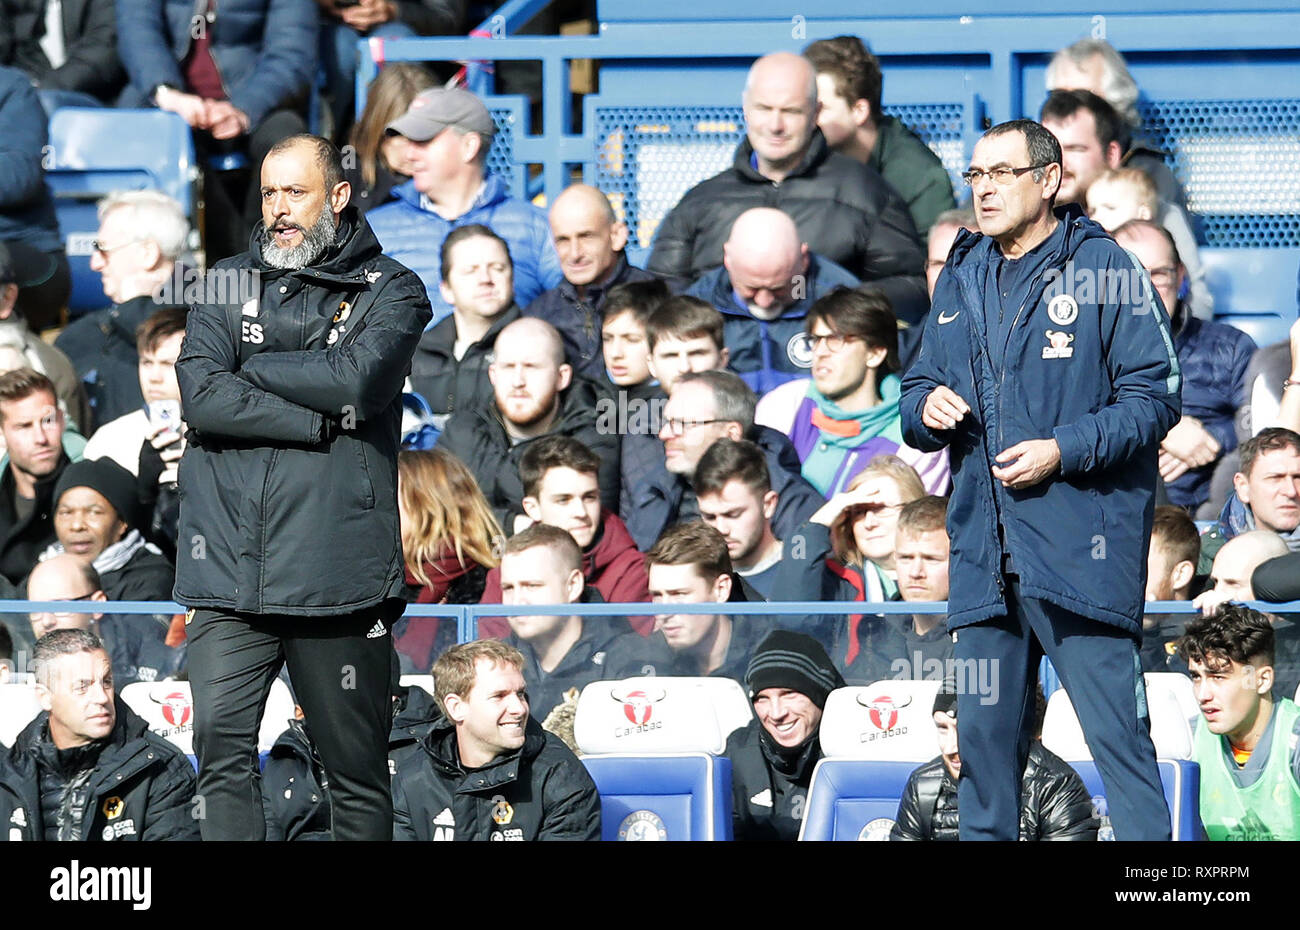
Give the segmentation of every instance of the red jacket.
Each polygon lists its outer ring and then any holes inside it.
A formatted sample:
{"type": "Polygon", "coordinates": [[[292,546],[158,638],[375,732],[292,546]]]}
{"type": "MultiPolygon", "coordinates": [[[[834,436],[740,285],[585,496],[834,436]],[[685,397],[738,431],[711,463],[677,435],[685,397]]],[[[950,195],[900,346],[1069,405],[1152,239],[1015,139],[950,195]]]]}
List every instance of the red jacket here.
{"type": "MultiPolygon", "coordinates": [[[[649,601],[647,570],[643,554],[639,551],[623,522],[616,514],[602,510],[600,533],[594,545],[583,553],[583,567],[586,584],[599,592],[607,603],[636,603],[649,601]]],[[[502,604],[499,567],[488,571],[484,593],[480,603],[502,604]]],[[[479,637],[504,638],[509,635],[508,625],[503,618],[482,618],[479,624],[479,637]]],[[[630,625],[644,637],[653,629],[653,617],[628,617],[630,625]]]]}

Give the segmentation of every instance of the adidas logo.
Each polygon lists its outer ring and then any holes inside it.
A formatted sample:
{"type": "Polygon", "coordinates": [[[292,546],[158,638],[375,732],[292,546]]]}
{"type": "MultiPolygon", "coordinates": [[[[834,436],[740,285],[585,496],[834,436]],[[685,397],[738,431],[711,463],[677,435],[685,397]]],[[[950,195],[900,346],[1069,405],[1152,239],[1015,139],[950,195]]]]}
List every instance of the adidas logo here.
{"type": "Polygon", "coordinates": [[[371,629],[365,636],[370,639],[382,637],[388,632],[382,621],[377,621],[371,629]]]}
{"type": "Polygon", "coordinates": [[[437,826],[455,826],[454,817],[449,808],[444,808],[433,820],[433,824],[437,826]]]}
{"type": "Polygon", "coordinates": [[[773,805],[770,787],[762,790],[762,791],[750,798],[750,803],[756,806],[771,808],[773,805]]]}

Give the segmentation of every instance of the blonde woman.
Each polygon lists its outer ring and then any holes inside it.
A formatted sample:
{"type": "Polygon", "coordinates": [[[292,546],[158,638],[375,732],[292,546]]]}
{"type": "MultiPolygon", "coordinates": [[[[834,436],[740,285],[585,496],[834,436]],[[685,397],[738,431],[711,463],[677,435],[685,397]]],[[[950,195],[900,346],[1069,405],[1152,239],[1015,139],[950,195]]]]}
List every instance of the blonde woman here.
{"type": "MultiPolygon", "coordinates": [[[[437,449],[426,451],[402,451],[398,458],[398,499],[403,553],[412,604],[476,604],[482,596],[488,570],[497,567],[504,534],[469,470],[456,457],[437,449]]],[[[394,627],[394,640],[404,672],[427,673],[438,653],[456,642],[456,624],[449,618],[405,618],[394,627]]]]}

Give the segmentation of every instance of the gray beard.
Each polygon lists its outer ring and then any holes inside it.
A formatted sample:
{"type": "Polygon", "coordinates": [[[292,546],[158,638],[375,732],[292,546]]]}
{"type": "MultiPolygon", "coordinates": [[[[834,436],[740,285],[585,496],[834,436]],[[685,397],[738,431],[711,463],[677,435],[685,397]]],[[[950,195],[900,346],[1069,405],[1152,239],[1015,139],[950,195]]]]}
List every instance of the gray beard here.
{"type": "Polygon", "coordinates": [[[264,226],[265,237],[261,247],[263,261],[272,268],[296,270],[312,264],[324,254],[336,241],[337,230],[333,215],[328,209],[323,209],[317,221],[311,228],[302,229],[304,239],[299,245],[289,248],[280,247],[272,241],[270,229],[264,226]]]}

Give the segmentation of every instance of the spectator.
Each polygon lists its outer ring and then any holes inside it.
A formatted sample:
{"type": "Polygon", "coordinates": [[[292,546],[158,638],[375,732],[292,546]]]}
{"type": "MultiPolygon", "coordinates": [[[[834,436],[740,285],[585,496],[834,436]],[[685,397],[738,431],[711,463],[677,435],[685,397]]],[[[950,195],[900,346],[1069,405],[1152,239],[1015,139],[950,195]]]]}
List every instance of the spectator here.
{"type": "Polygon", "coordinates": [[[1249,405],[1241,411],[1237,424],[1238,438],[1242,441],[1269,427],[1282,426],[1300,433],[1300,393],[1286,390],[1300,383],[1300,319],[1291,325],[1288,339],[1258,349],[1252,358],[1246,377],[1249,405]]]}
{"type": "Polygon", "coordinates": [[[177,280],[185,277],[177,262],[185,248],[189,230],[181,205],[161,192],[140,190],[110,194],[98,204],[99,225],[90,267],[100,274],[103,290],[113,305],[72,320],[54,344],[69,357],[84,385],[97,428],[140,409],[144,402],[140,385],[138,343],[139,327],[161,309],[185,310],[177,280]]]}
{"type": "Polygon", "coordinates": [[[1300,435],[1282,427],[1272,427],[1262,431],[1240,446],[1240,470],[1233,476],[1235,492],[1227,501],[1216,525],[1202,537],[1198,574],[1204,574],[1224,543],[1238,535],[1256,529],[1268,530],[1280,536],[1291,551],[1300,551],[1300,435]]]}
{"type": "MultiPolygon", "coordinates": [[[[1155,509],[1147,557],[1146,601],[1190,601],[1200,552],[1200,537],[1194,521],[1182,508],[1170,505],[1159,505],[1155,509]]],[[[1139,652],[1144,672],[1186,672],[1186,666],[1177,660],[1175,643],[1182,634],[1188,614],[1153,614],[1149,609],[1144,613],[1142,636],[1139,652]]]]}
{"type": "Polygon", "coordinates": [[[1195,317],[1208,321],[1213,319],[1213,296],[1207,288],[1195,236],[1182,212],[1159,201],[1154,184],[1144,172],[1130,168],[1108,168],[1099,175],[1088,188],[1086,200],[1089,216],[1114,235],[1120,227],[1134,220],[1148,221],[1163,227],[1173,241],[1184,268],[1187,292],[1186,301],[1195,317]]]}
{"type": "MultiPolygon", "coordinates": [[[[510,643],[524,655],[524,677],[528,686],[529,706],[543,720],[562,704],[570,690],[580,691],[590,682],[664,673],[673,659],[661,642],[649,640],[629,630],[621,618],[549,614],[509,617],[510,643]]],[[[500,567],[501,603],[508,606],[603,603],[598,591],[584,584],[581,551],[571,535],[558,527],[539,522],[507,540],[500,567]]]]}
{"type": "MultiPolygon", "coordinates": [[[[131,83],[121,102],[128,107],[150,105],[178,114],[193,129],[196,151],[201,162],[239,152],[259,168],[272,147],[282,140],[307,131],[302,115],[314,73],[317,33],[316,11],[309,0],[144,0],[119,0],[117,7],[118,48],[131,83]]],[[[248,230],[261,213],[260,186],[250,172],[209,170],[204,176],[207,225],[205,247],[209,262],[243,252],[248,246],[248,230]]]]}
{"type": "MultiPolygon", "coordinates": [[[[520,459],[519,472],[523,490],[522,508],[528,522],[553,526],[568,532],[580,549],[585,589],[595,590],[606,603],[635,603],[648,601],[647,577],[644,559],[618,515],[602,506],[600,486],[601,459],[578,439],[563,435],[550,435],[531,443],[520,459]]],[[[500,569],[489,571],[482,603],[501,603],[500,569]]],[[[482,622],[479,629],[493,635],[504,631],[482,622]]],[[[642,633],[648,632],[649,623],[634,623],[642,633]]]]}
{"type": "Polygon", "coordinates": [[[481,409],[491,402],[492,388],[488,373],[493,344],[503,328],[521,316],[514,299],[512,261],[506,242],[482,224],[471,224],[453,229],[443,241],[440,267],[443,280],[439,290],[453,311],[423,334],[412,363],[411,385],[443,419],[456,412],[481,409]]]}
{"type": "Polygon", "coordinates": [[[456,88],[432,88],[416,96],[405,114],[387,125],[387,134],[400,136],[407,142],[403,159],[412,179],[394,190],[396,201],[372,211],[368,217],[387,254],[413,269],[426,285],[436,322],[452,311],[437,285],[440,276],[439,249],[452,228],[473,224],[487,225],[507,242],[514,265],[514,293],[519,304],[525,306],[546,289],[557,286],[562,275],[542,210],[508,194],[505,180],[487,172],[488,150],[496,130],[486,106],[470,92],[456,88]]]}
{"type": "Polygon", "coordinates": [[[0,12],[9,21],[14,43],[11,54],[6,61],[0,48],[0,63],[23,69],[37,89],[48,114],[61,106],[94,107],[113,104],[125,81],[125,74],[117,55],[114,4],[111,0],[88,0],[64,4],[56,0],[2,0],[0,12]]]}
{"type": "Polygon", "coordinates": [[[941,160],[922,140],[895,117],[884,114],[881,105],[882,76],[879,62],[859,37],[846,35],[811,43],[802,53],[816,68],[819,104],[818,125],[831,149],[869,165],[902,196],[918,231],[924,237],[939,214],[955,206],[951,181],[941,160]]]}
{"type": "Polygon", "coordinates": [[[1200,819],[1210,840],[1300,840],[1300,711],[1274,681],[1274,632],[1264,615],[1244,607],[1226,606],[1216,618],[1192,621],[1179,645],[1180,654],[1187,660],[1201,715],[1196,724],[1193,755],[1201,770],[1200,819]]]}
{"type": "Polygon", "coordinates": [[[352,186],[353,202],[362,214],[394,200],[393,188],[409,180],[409,171],[405,161],[406,141],[400,137],[387,134],[387,126],[405,113],[416,96],[436,85],[436,79],[422,64],[413,62],[395,62],[384,65],[368,88],[365,108],[349,133],[353,157],[351,164],[345,164],[345,177],[352,186]]]}
{"type": "Polygon", "coordinates": [[[732,810],[733,838],[738,841],[796,841],[802,824],[811,777],[821,755],[819,736],[822,713],[829,693],[845,684],[819,643],[807,635],[774,630],[757,646],[745,674],[745,683],[756,718],[728,737],[725,753],[732,763],[732,810]]]}
{"type": "Polygon", "coordinates": [[[73,434],[65,434],[65,419],[56,402],[54,385],[45,376],[28,369],[19,369],[0,375],[0,430],[3,434],[7,452],[0,465],[0,572],[13,584],[19,584],[36,563],[39,554],[56,539],[52,517],[56,485],[67,466],[80,458],[84,442],[73,434]]]}
{"type": "Polygon", "coordinates": [[[198,840],[198,820],[191,815],[196,779],[188,759],[166,741],[150,732],[145,722],[116,697],[112,666],[100,640],[85,630],[60,630],[43,637],[32,656],[42,711],[22,732],[9,752],[0,756],[0,818],[9,825],[10,839],[57,841],[119,840],[198,840]]]}
{"type": "MultiPolygon", "coordinates": [[[[878,456],[851,481],[848,490],[836,495],[785,540],[801,546],[802,558],[782,560],[775,587],[790,601],[855,601],[880,602],[900,599],[894,557],[899,515],[906,504],[924,497],[926,491],[914,470],[895,456],[878,456]]],[[[827,616],[799,621],[818,638],[846,677],[866,684],[880,677],[879,657],[898,651],[897,631],[878,616],[827,616]]]]}
{"type": "MultiPolygon", "coordinates": [[[[1186,303],[1179,298],[1186,272],[1168,231],[1148,221],[1133,220],[1111,231],[1117,242],[1132,253],[1146,269],[1153,287],[1170,313],[1173,339],[1183,379],[1182,416],[1161,442],[1160,469],[1170,501],[1194,514],[1210,500],[1211,480],[1217,461],[1237,447],[1236,421],[1238,410],[1248,402],[1245,374],[1256,346],[1251,338],[1234,327],[1200,319],[1191,314],[1186,303]]],[[[1214,512],[1201,516],[1212,519],[1214,512]]]]}
{"type": "MultiPolygon", "coordinates": [[[[907,503],[899,512],[894,555],[896,578],[902,601],[947,602],[949,593],[948,568],[950,544],[946,526],[947,502],[945,498],[929,495],[907,503]]],[[[953,641],[943,613],[918,613],[910,615],[893,615],[886,617],[885,623],[895,629],[899,639],[880,658],[886,677],[916,680],[942,680],[953,667],[953,641]]]]}
{"type": "MultiPolygon", "coordinates": [[[[100,637],[111,660],[115,680],[120,687],[138,681],[158,681],[174,675],[183,665],[184,650],[168,647],[164,641],[166,624],[158,622],[158,615],[105,615],[101,613],[32,612],[29,616],[33,635],[37,640],[55,630],[68,629],[86,630],[100,637]]],[[[99,574],[90,563],[67,554],[59,554],[36,565],[27,581],[26,596],[31,601],[105,602],[108,598],[99,574]]]]}
{"type": "Polygon", "coordinates": [[[504,527],[512,530],[521,512],[524,490],[519,475],[519,461],[531,443],[546,435],[566,435],[580,440],[601,457],[600,483],[602,504],[610,510],[617,505],[619,490],[617,434],[603,434],[596,424],[597,388],[592,382],[572,378],[572,369],[563,360],[563,346],[559,334],[547,322],[534,318],[521,318],[503,328],[497,337],[489,373],[496,401],[491,407],[463,410],[451,418],[440,440],[441,447],[458,456],[469,467],[504,527]]]}
{"type": "Polygon", "coordinates": [[[442,714],[419,744],[400,749],[394,755],[394,840],[598,840],[601,835],[601,810],[597,789],[584,767],[558,737],[544,731],[531,714],[523,673],[524,659],[518,650],[494,640],[480,640],[455,646],[440,656],[433,669],[436,686],[435,699],[442,714]]]}
{"type": "Polygon", "coordinates": [[[738,373],[756,393],[762,394],[802,374],[813,362],[800,336],[810,307],[834,288],[856,286],[857,279],[831,262],[809,253],[807,245],[801,242],[793,221],[778,209],[756,207],[738,216],[723,249],[723,267],[707,272],[684,293],[711,303],[724,315],[724,339],[729,351],[729,367],[738,373]]]}
{"type": "Polygon", "coordinates": [[[587,185],[575,183],[557,197],[549,212],[549,226],[563,276],[559,284],[536,297],[524,310],[526,315],[539,317],[554,325],[563,337],[566,357],[576,375],[603,383],[606,377],[601,348],[604,305],[611,288],[626,284],[653,280],[653,275],[629,264],[624,251],[628,237],[627,225],[618,220],[605,194],[587,185]]]}
{"type": "Polygon", "coordinates": [[[928,247],[926,269],[928,293],[933,297],[939,275],[946,265],[954,242],[959,232],[964,229],[974,233],[979,231],[974,212],[970,207],[946,211],[938,216],[931,228],[927,238],[928,247]]]}
{"type": "Polygon", "coordinates": [[[16,243],[7,245],[0,240],[0,346],[15,349],[21,362],[17,367],[27,367],[46,375],[55,384],[60,406],[73,427],[88,435],[92,429],[90,409],[82,386],[71,363],[64,353],[33,333],[16,307],[25,277],[18,263],[25,261],[35,263],[25,266],[29,268],[44,264],[42,257],[16,243]]]}
{"type": "MultiPolygon", "coordinates": [[[[408,599],[415,604],[462,604],[478,602],[483,595],[488,572],[497,570],[502,529],[469,470],[454,456],[437,448],[427,451],[401,451],[398,456],[398,503],[408,599]]],[[[456,641],[456,619],[403,617],[393,625],[394,644],[404,674],[427,674],[435,658],[456,641]]]]}
{"type": "Polygon", "coordinates": [[[180,394],[175,374],[175,361],[179,356],[185,332],[187,312],[184,308],[163,308],[147,318],[137,329],[137,388],[144,400],[134,410],[101,425],[87,443],[85,453],[86,459],[110,458],[134,475],[139,475],[144,444],[157,452],[151,441],[171,439],[171,443],[160,447],[175,455],[183,449],[183,421],[179,420],[180,394]]]}
{"type": "Polygon", "coordinates": [[[344,138],[354,119],[356,72],[358,55],[357,46],[361,37],[382,40],[417,36],[449,36],[465,32],[466,0],[361,0],[354,2],[331,0],[316,0],[320,10],[320,41],[319,60],[325,75],[326,89],[329,95],[334,140],[344,138]]]}
{"type": "MultiPolygon", "coordinates": [[[[734,574],[725,539],[715,530],[698,521],[673,525],[657,540],[646,556],[651,600],[657,604],[702,604],[762,600],[734,574]]],[[[742,683],[755,648],[773,628],[771,622],[760,614],[737,616],[701,614],[658,615],[655,626],[657,631],[650,641],[652,645],[664,644],[673,652],[673,663],[660,673],[691,677],[728,677],[742,683]]]]}
{"type": "Polygon", "coordinates": [[[724,338],[725,320],[718,310],[703,300],[685,295],[677,295],[664,300],[647,316],[645,324],[650,354],[649,371],[656,379],[663,395],[667,395],[681,376],[686,373],[725,369],[731,357],[724,338]]]}
{"type": "Polygon", "coordinates": [[[1166,162],[1167,155],[1137,135],[1141,128],[1141,118],[1137,106],[1139,90],[1121,54],[1104,39],[1084,38],[1055,53],[1048,66],[1045,77],[1047,90],[1086,90],[1106,100],[1121,118],[1119,136],[1122,166],[1141,169],[1154,180],[1160,197],[1163,201],[1176,204],[1182,211],[1187,208],[1184,192],[1166,162]]]}
{"type": "MultiPolygon", "coordinates": [[[[1259,567],[1270,560],[1285,555],[1285,544],[1276,534],[1261,530],[1255,530],[1235,537],[1223,545],[1214,558],[1210,587],[1192,602],[1206,618],[1216,616],[1227,604],[1257,599],[1252,584],[1254,574],[1259,567]]],[[[1269,613],[1268,618],[1273,625],[1275,639],[1274,678],[1280,694],[1295,694],[1300,683],[1300,626],[1295,615],[1281,616],[1269,613]]]]}
{"type": "Polygon", "coordinates": [[[755,396],[734,373],[719,371],[689,372],[676,380],[664,409],[657,443],[643,436],[631,439],[636,458],[624,460],[624,480],[629,483],[622,516],[639,547],[646,550],[670,524],[699,516],[698,500],[690,483],[702,455],[717,438],[751,439],[763,452],[779,502],[772,520],[774,532],[782,539],[817,509],[823,498],[800,476],[798,459],[788,440],[778,432],[754,425],[755,396]]]}
{"type": "Polygon", "coordinates": [[[646,281],[629,283],[611,288],[606,297],[602,336],[604,364],[609,380],[626,394],[629,401],[647,402],[664,394],[650,369],[650,353],[647,320],[650,315],[669,295],[667,287],[659,278],[646,281]]]}
{"type": "Polygon", "coordinates": [[[169,601],[175,581],[175,570],[154,545],[148,544],[140,532],[135,482],[129,472],[110,459],[75,461],[62,471],[55,488],[53,520],[58,540],[42,553],[42,559],[65,553],[96,567],[110,601],[169,601]]]}
{"type": "MultiPolygon", "coordinates": [[[[952,690],[942,689],[935,699],[933,715],[939,741],[940,757],[914,771],[908,780],[890,837],[894,841],[954,841],[958,839],[959,816],[957,784],[962,765],[958,743],[957,696],[952,690]]],[[[1089,792],[1076,772],[1035,738],[1030,744],[1027,763],[1022,776],[1020,790],[1019,839],[1023,841],[1096,841],[1099,826],[1089,792]]]]}
{"type": "Polygon", "coordinates": [[[737,217],[751,206],[771,206],[783,210],[797,223],[811,251],[845,268],[851,274],[884,289],[902,319],[918,320],[928,308],[922,292],[922,248],[904,200],[872,169],[844,155],[831,152],[816,125],[817,86],[813,67],[807,60],[790,53],[776,53],[759,58],[750,69],[743,99],[748,137],[738,146],[733,167],[697,185],[684,196],[659,226],[649,267],[656,274],[693,280],[723,261],[723,243],[737,217]]]}
{"type": "Polygon", "coordinates": [[[840,288],[820,298],[812,307],[805,322],[804,344],[812,362],[812,378],[793,381],[766,395],[757,406],[756,420],[789,436],[800,459],[803,477],[827,498],[841,492],[870,460],[879,455],[896,455],[915,469],[930,492],[943,493],[949,482],[946,452],[924,454],[906,445],[901,437],[898,399],[900,392],[897,325],[887,299],[881,294],[840,288]]]}
{"type": "Polygon", "coordinates": [[[772,488],[769,470],[762,450],[751,441],[722,438],[713,442],[701,457],[692,479],[702,520],[724,536],[734,570],[767,600],[774,599],[777,570],[783,556],[783,542],[774,535],[771,522],[780,500],[772,488]]]}
{"type": "Polygon", "coordinates": [[[35,333],[59,324],[71,290],[71,275],[58,225],[52,195],[45,182],[44,165],[48,141],[47,116],[27,75],[17,69],[0,66],[0,126],[6,127],[0,145],[0,163],[6,167],[0,178],[0,240],[18,253],[15,257],[20,273],[17,281],[20,285],[17,308],[35,333]]]}

